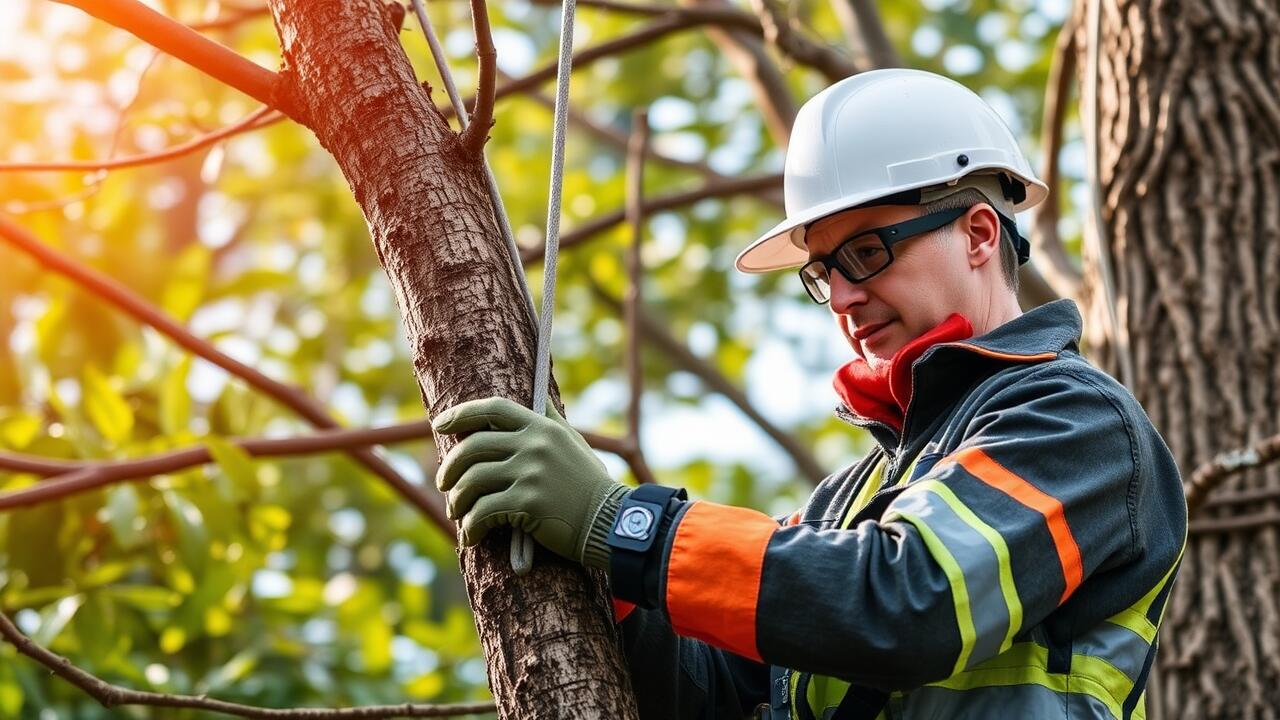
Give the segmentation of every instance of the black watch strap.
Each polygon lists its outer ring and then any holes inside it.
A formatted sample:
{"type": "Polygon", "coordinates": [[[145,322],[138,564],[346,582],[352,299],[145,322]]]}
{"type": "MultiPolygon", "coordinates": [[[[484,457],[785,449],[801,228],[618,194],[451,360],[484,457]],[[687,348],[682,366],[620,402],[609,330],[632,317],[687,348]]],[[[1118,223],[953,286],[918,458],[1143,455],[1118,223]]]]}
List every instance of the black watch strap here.
{"type": "Polygon", "coordinates": [[[610,575],[614,597],[645,606],[644,578],[647,563],[673,500],[680,501],[687,499],[685,489],[644,483],[624,497],[607,540],[610,549],[610,575]]]}

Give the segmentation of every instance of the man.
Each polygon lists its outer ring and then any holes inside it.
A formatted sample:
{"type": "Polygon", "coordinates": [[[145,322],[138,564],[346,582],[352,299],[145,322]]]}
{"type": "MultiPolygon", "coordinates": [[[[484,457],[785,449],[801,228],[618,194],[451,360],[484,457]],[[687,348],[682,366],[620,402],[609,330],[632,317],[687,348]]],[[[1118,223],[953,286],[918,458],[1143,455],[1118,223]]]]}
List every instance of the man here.
{"type": "Polygon", "coordinates": [[[551,409],[545,419],[510,401],[494,398],[462,403],[435,418],[438,432],[471,433],[444,460],[436,477],[467,545],[478,542],[491,527],[513,524],[559,554],[609,571],[615,597],[636,605],[621,627],[642,717],[901,718],[1143,718],[1143,690],[1155,656],[1157,630],[1185,542],[1186,508],[1174,459],[1132,394],[1079,355],[1080,315],[1068,299],[1021,313],[1016,298],[1017,268],[1029,251],[1012,218],[1046,196],[1008,129],[981,99],[954,81],[919,71],[885,69],[842,80],[807,102],[798,115],[785,167],[786,220],[740,254],[736,267],[749,273],[796,267],[812,299],[829,304],[856,357],[837,372],[838,416],[869,431],[878,444],[865,459],[823,480],[802,511],[781,522],[755,511],[684,499],[683,491],[647,485],[632,491],[612,480],[583,440],[551,409]]]}

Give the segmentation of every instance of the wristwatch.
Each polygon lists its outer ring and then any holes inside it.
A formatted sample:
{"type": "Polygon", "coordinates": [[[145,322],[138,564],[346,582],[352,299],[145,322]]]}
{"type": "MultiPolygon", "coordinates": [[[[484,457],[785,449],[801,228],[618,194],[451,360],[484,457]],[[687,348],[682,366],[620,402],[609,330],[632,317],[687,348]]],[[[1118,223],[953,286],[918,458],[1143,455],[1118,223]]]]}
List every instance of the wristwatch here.
{"type": "Polygon", "coordinates": [[[674,488],[651,484],[643,484],[626,495],[618,511],[613,527],[606,540],[611,549],[610,558],[610,576],[613,586],[613,593],[616,597],[645,606],[644,578],[648,557],[672,504],[687,500],[687,492],[682,488],[674,488]]]}

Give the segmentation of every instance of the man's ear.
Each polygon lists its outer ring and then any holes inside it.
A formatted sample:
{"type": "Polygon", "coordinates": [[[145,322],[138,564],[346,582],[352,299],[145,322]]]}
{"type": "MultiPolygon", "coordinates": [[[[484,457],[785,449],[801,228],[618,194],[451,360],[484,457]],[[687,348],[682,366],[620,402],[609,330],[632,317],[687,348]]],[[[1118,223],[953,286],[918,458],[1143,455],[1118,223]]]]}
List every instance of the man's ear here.
{"type": "Polygon", "coordinates": [[[959,228],[967,238],[966,253],[971,267],[975,269],[994,259],[998,261],[1001,238],[1001,225],[998,214],[991,206],[985,203],[978,203],[971,207],[959,220],[959,228]]]}

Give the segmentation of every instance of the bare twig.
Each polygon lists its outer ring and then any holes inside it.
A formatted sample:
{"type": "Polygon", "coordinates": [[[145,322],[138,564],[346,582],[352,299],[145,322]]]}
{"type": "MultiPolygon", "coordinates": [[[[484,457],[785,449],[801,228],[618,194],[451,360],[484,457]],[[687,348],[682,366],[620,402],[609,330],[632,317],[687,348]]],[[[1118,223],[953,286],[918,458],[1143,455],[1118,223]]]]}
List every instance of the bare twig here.
{"type": "MultiPolygon", "coordinates": [[[[315,427],[335,430],[339,426],[317,402],[300,389],[274,380],[257,370],[231,358],[207,341],[194,335],[179,323],[118,282],[47,247],[27,230],[0,215],[0,237],[29,255],[48,268],[67,277],[94,294],[170,338],[180,346],[222,368],[297,413],[315,427]]],[[[368,448],[357,448],[350,451],[353,457],[415,506],[426,517],[453,537],[453,524],[447,517],[438,496],[429,494],[425,489],[409,482],[384,459],[368,448]]]]}
{"type": "MultiPolygon", "coordinates": [[[[109,485],[148,479],[158,474],[173,473],[214,462],[207,446],[200,445],[142,458],[111,461],[83,461],[52,459],[0,450],[0,471],[28,473],[49,478],[37,484],[0,494],[0,512],[58,500],[109,485]]],[[[234,439],[227,441],[256,458],[308,455],[428,438],[432,437],[431,424],[425,420],[377,428],[323,430],[312,435],[284,438],[262,438],[234,439]]],[[[582,432],[590,440],[599,439],[601,443],[589,442],[596,449],[617,454],[630,462],[633,451],[624,441],[617,441],[598,434],[582,432]]]]}
{"type": "MultiPolygon", "coordinates": [[[[777,443],[792,459],[801,475],[816,486],[827,474],[806,447],[796,439],[770,422],[752,405],[744,392],[712,365],[697,356],[682,343],[669,334],[663,326],[642,310],[638,314],[644,338],[665,354],[674,365],[697,376],[710,389],[724,396],[777,443]]],[[[612,295],[588,275],[588,282],[597,297],[616,312],[622,312],[622,302],[612,295]]]]}
{"type": "Polygon", "coordinates": [[[793,24],[773,0],[752,0],[752,4],[761,21],[764,39],[784,55],[802,64],[818,69],[830,83],[856,74],[869,66],[864,65],[860,67],[845,57],[832,51],[829,47],[809,41],[793,24]]]}
{"type": "Polygon", "coordinates": [[[488,138],[488,133],[494,122],[493,115],[495,101],[496,53],[485,0],[470,0],[478,61],[478,82],[476,99],[469,125],[462,131],[460,139],[463,146],[474,155],[482,155],[484,144],[488,138]]]}
{"type": "Polygon", "coordinates": [[[1044,180],[1049,189],[1049,197],[1036,209],[1032,229],[1039,253],[1046,261],[1042,273],[1046,281],[1060,297],[1077,298],[1083,281],[1082,272],[1075,264],[1064,246],[1058,230],[1060,173],[1058,158],[1063,139],[1063,124],[1067,109],[1076,60],[1075,38],[1078,21],[1074,13],[1060,29],[1051,62],[1044,104],[1042,154],[1041,162],[1044,180]]]}
{"type": "Polygon", "coordinates": [[[357,707],[336,709],[322,708],[293,708],[283,709],[261,708],[199,696],[187,696],[132,690],[111,684],[75,666],[71,661],[40,646],[18,629],[5,613],[0,612],[0,635],[21,653],[81,690],[107,708],[128,705],[196,709],[245,718],[305,718],[311,720],[335,720],[409,717],[444,717],[495,712],[494,703],[476,703],[443,705],[409,704],[357,707]]]}
{"type": "Polygon", "coordinates": [[[1265,512],[1227,517],[1196,520],[1191,522],[1188,527],[1188,532],[1193,535],[1204,534],[1217,534],[1280,525],[1280,511],[1269,511],[1265,512]]]}
{"type": "Polygon", "coordinates": [[[54,0],[78,8],[116,27],[126,30],[145,42],[183,61],[210,76],[249,95],[268,106],[277,107],[279,102],[275,95],[277,75],[224,46],[157,12],[136,0],[54,0]]]}
{"type": "Polygon", "coordinates": [[[592,448],[617,455],[626,462],[639,483],[655,483],[656,481],[643,456],[638,446],[631,442],[629,438],[621,438],[608,436],[589,431],[579,431],[592,448]]]}
{"type": "MultiPolygon", "coordinates": [[[[144,458],[104,462],[73,462],[36,459],[11,453],[0,454],[0,468],[53,476],[46,481],[0,495],[0,512],[61,499],[108,485],[148,479],[156,475],[175,472],[212,462],[212,455],[206,446],[195,446],[144,458]]],[[[309,436],[271,439],[260,438],[230,441],[253,457],[277,457],[303,455],[365,447],[414,439],[430,438],[432,434],[429,421],[417,422],[379,428],[325,430],[309,436]]]]}
{"type": "MultiPolygon", "coordinates": [[[[657,18],[634,33],[617,37],[586,48],[573,54],[573,67],[575,71],[586,67],[598,60],[646,45],[669,34],[706,25],[739,29],[747,37],[763,37],[764,31],[759,18],[731,7],[696,7],[676,8],[656,6],[644,9],[627,7],[628,10],[657,18]]],[[[792,33],[780,40],[779,49],[802,64],[811,65],[830,78],[846,77],[858,69],[832,49],[819,45],[796,33],[792,33]]],[[[506,82],[495,89],[495,100],[536,87],[556,76],[556,64],[551,62],[518,79],[506,82]]],[[[773,74],[762,70],[752,76],[763,73],[770,83],[771,92],[780,98],[781,89],[774,87],[773,74]]],[[[454,115],[451,107],[440,107],[440,111],[448,117],[454,115]]],[[[471,107],[476,99],[468,98],[465,103],[471,107]]],[[[793,107],[789,117],[795,117],[793,107]]]]}
{"type": "Polygon", "coordinates": [[[643,377],[640,353],[642,330],[639,323],[639,311],[642,305],[643,264],[641,254],[644,226],[643,201],[644,164],[646,159],[649,140],[647,111],[638,108],[633,114],[633,127],[628,148],[627,161],[625,211],[632,236],[628,257],[629,288],[624,301],[625,309],[624,313],[628,336],[626,363],[630,392],[627,415],[628,440],[636,447],[640,447],[640,408],[643,391],[643,377]]]}
{"type": "Polygon", "coordinates": [[[265,5],[256,7],[234,8],[225,15],[213,19],[187,24],[190,29],[198,31],[211,31],[224,30],[236,27],[248,21],[263,17],[269,16],[269,10],[265,5]]]}
{"type": "Polygon", "coordinates": [[[886,33],[874,0],[834,0],[833,6],[846,37],[855,52],[855,63],[862,67],[886,68],[903,66],[902,60],[886,33]]]}
{"type": "Polygon", "coordinates": [[[121,158],[111,158],[95,161],[51,162],[0,163],[0,172],[47,172],[70,171],[98,171],[119,169],[154,164],[191,154],[235,135],[268,126],[284,119],[285,115],[264,106],[234,124],[160,151],[121,158]]]}
{"type": "MultiPolygon", "coordinates": [[[[736,68],[739,75],[750,83],[759,110],[772,139],[778,148],[785,150],[789,144],[791,128],[798,112],[787,81],[767,51],[762,41],[763,33],[759,35],[738,29],[722,29],[712,26],[707,32],[711,39],[736,68]]],[[[727,0],[681,0],[681,5],[715,9],[732,7],[727,0]]]]}
{"type": "Polygon", "coordinates": [[[1280,434],[1265,439],[1250,447],[1220,454],[1195,469],[1184,485],[1189,512],[1194,514],[1202,505],[1212,491],[1226,479],[1241,472],[1267,464],[1280,458],[1280,434]]]}
{"type": "MultiPolygon", "coordinates": [[[[674,193],[643,201],[643,215],[647,217],[655,213],[693,204],[705,199],[774,190],[781,187],[782,177],[779,173],[745,178],[709,182],[694,190],[674,193]]],[[[625,221],[625,210],[619,209],[594,218],[568,233],[561,235],[560,246],[562,250],[582,243],[599,234],[625,221]]],[[[543,247],[538,246],[521,249],[521,256],[525,264],[542,260],[543,247]]]]}

